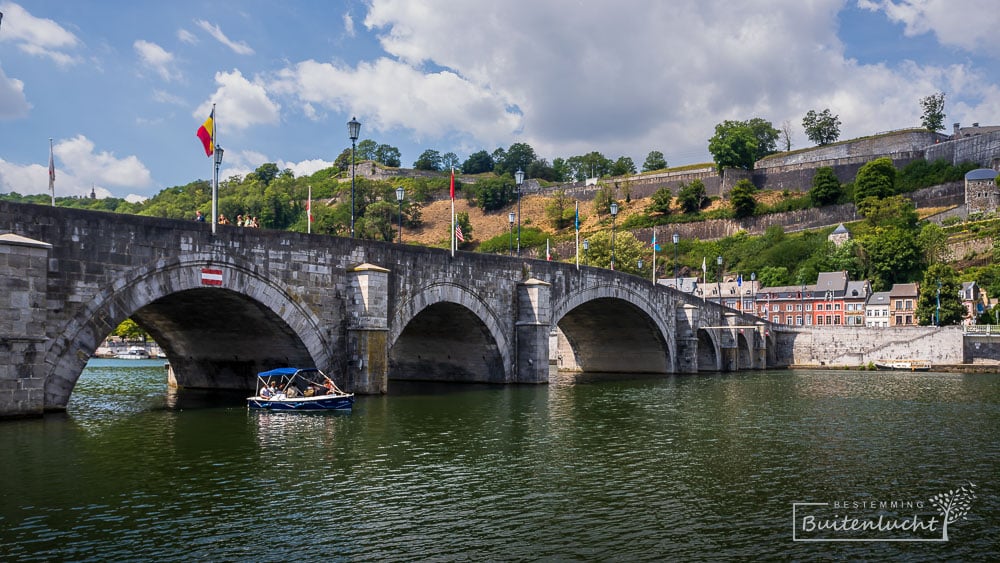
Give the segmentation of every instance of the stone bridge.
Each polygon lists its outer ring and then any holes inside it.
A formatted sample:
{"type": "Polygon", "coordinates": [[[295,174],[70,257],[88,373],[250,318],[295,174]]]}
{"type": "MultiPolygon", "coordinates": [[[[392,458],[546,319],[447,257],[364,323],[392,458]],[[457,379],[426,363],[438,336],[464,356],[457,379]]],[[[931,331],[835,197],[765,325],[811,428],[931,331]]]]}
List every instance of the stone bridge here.
{"type": "Polygon", "coordinates": [[[451,256],[447,250],[345,238],[223,226],[213,236],[210,224],[42,206],[0,202],[0,416],[22,416],[64,410],[86,363],[118,324],[130,317],[160,344],[167,357],[169,383],[180,387],[251,389],[256,372],[285,365],[314,365],[332,375],[342,387],[360,394],[384,394],[392,380],[510,383],[547,383],[551,358],[561,370],[593,373],[664,374],[757,369],[789,363],[776,356],[775,333],[761,320],[624,273],[570,264],[464,252],[451,256]]]}

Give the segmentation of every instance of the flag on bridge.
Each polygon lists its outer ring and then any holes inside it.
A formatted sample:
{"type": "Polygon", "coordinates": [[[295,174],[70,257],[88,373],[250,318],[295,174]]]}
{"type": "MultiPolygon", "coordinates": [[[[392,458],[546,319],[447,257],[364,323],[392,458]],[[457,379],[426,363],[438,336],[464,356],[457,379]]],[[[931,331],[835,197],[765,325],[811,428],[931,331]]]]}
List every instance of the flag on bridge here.
{"type": "Polygon", "coordinates": [[[210,115],[198,130],[197,133],[198,138],[202,141],[206,155],[207,156],[212,156],[214,152],[214,137],[215,133],[214,120],[214,114],[215,110],[214,105],[210,115]]]}
{"type": "Polygon", "coordinates": [[[549,240],[547,237],[546,242],[546,259],[547,261],[551,261],[551,254],[550,249],[549,240]]]}
{"type": "Polygon", "coordinates": [[[456,237],[458,241],[465,242],[465,240],[461,227],[461,225],[457,224],[456,223],[455,232],[455,237],[456,237]]]}
{"type": "Polygon", "coordinates": [[[707,258],[703,257],[703,263],[701,268],[703,273],[702,279],[703,278],[703,283],[707,283],[707,266],[706,259],[707,258]]]}
{"type": "Polygon", "coordinates": [[[576,256],[575,260],[576,262],[576,268],[579,269],[579,242],[580,230],[579,207],[579,201],[576,201],[575,212],[575,236],[576,256]]]}
{"type": "Polygon", "coordinates": [[[742,275],[740,274],[738,274],[737,279],[737,286],[740,287],[742,286],[742,275]]]}

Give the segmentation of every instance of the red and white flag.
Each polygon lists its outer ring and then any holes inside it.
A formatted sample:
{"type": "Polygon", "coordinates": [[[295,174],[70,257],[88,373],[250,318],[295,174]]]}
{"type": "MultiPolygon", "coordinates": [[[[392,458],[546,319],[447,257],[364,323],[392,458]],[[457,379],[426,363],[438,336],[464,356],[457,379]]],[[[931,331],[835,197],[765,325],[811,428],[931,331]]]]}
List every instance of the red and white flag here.
{"type": "Polygon", "coordinates": [[[54,166],[53,149],[53,144],[52,146],[53,139],[50,138],[50,147],[49,166],[48,170],[49,176],[49,186],[50,194],[52,202],[52,206],[55,206],[54,195],[55,170],[54,166]]]}
{"type": "Polygon", "coordinates": [[[223,281],[223,272],[221,269],[203,268],[201,271],[201,281],[202,285],[221,286],[223,281]]]}
{"type": "Polygon", "coordinates": [[[464,236],[460,225],[456,224],[455,233],[455,235],[458,241],[465,242],[464,236]]]}
{"type": "Polygon", "coordinates": [[[451,171],[450,186],[450,197],[453,201],[455,198],[455,178],[454,169],[453,167],[451,171]]]}

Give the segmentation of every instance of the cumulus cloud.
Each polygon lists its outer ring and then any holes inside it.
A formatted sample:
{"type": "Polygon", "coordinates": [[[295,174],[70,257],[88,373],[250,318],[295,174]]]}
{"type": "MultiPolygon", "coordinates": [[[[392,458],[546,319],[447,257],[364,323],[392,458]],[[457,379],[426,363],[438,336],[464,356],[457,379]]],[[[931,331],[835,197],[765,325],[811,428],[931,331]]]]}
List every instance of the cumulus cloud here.
{"type": "Polygon", "coordinates": [[[198,38],[194,34],[187,30],[182,28],[177,31],[177,37],[181,42],[193,45],[199,43],[198,38]]]}
{"type": "Polygon", "coordinates": [[[0,69],[0,120],[6,120],[26,117],[31,107],[27,101],[24,94],[24,83],[20,80],[6,76],[1,66],[0,69]]]}
{"type": "Polygon", "coordinates": [[[1000,15],[995,1],[991,0],[859,0],[859,6],[872,11],[882,11],[892,21],[903,24],[905,35],[912,36],[932,32],[942,44],[981,54],[995,58],[1000,57],[1000,48],[995,39],[996,31],[1000,24],[1000,15]]]}
{"type": "MultiPolygon", "coordinates": [[[[89,196],[93,187],[98,197],[110,197],[111,193],[105,186],[133,188],[146,188],[152,185],[150,173],[135,155],[119,159],[112,152],[96,151],[94,143],[80,134],[73,138],[56,142],[53,149],[56,172],[55,190],[57,196],[74,195],[79,196],[89,196]]],[[[23,195],[48,193],[48,163],[22,165],[0,159],[0,185],[5,192],[16,191],[23,195]]]]}
{"type": "Polygon", "coordinates": [[[135,40],[133,46],[142,64],[150,68],[160,76],[163,80],[168,82],[181,78],[181,73],[176,67],[173,54],[168,52],[158,45],[153,43],[142,40],[135,40]]]}
{"type": "Polygon", "coordinates": [[[222,44],[228,47],[234,52],[241,55],[251,55],[256,52],[245,42],[241,41],[237,42],[230,39],[223,33],[220,27],[204,20],[195,20],[195,24],[201,28],[222,44]]]}
{"type": "Polygon", "coordinates": [[[13,41],[21,51],[31,55],[50,59],[60,66],[65,66],[81,62],[81,58],[70,51],[81,44],[78,38],[53,20],[35,17],[17,3],[0,3],[0,12],[4,12],[4,21],[0,41],[13,41]]]}
{"type": "MultiPolygon", "coordinates": [[[[219,86],[210,100],[218,100],[217,116],[224,127],[241,130],[254,125],[279,123],[280,105],[270,99],[264,86],[260,83],[248,81],[238,69],[229,73],[217,72],[214,79],[219,86]]],[[[211,112],[212,102],[207,100],[193,114],[194,118],[203,120],[211,112]]]]}

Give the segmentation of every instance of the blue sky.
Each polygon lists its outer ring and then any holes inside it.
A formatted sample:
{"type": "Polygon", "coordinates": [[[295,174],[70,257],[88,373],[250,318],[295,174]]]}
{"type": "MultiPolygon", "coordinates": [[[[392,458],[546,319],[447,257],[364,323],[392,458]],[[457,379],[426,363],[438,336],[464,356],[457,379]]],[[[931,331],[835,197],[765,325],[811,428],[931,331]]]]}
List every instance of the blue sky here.
{"type": "Polygon", "coordinates": [[[349,145],[346,122],[354,115],[362,122],[361,138],[399,147],[407,167],[426,149],[455,153],[463,160],[471,153],[526,141],[546,160],[598,151],[611,159],[629,155],[639,167],[651,149],[663,152],[671,166],[710,161],[706,143],[721,120],[763,117],[778,127],[789,123],[794,149],[811,146],[800,124],[807,111],[829,109],[841,119],[841,139],[920,125],[920,98],[938,92],[946,92],[947,133],[953,122],[1000,124],[1000,43],[990,38],[1000,27],[1000,13],[992,0],[750,0],[738,2],[715,0],[508,0],[502,3],[476,0],[240,1],[0,1],[0,192],[46,193],[49,138],[54,140],[57,195],[87,195],[93,186],[99,196],[150,197],[165,188],[211,177],[212,165],[194,134],[216,102],[220,144],[225,150],[222,178],[245,174],[268,161],[304,176],[327,166],[349,145]]]}

